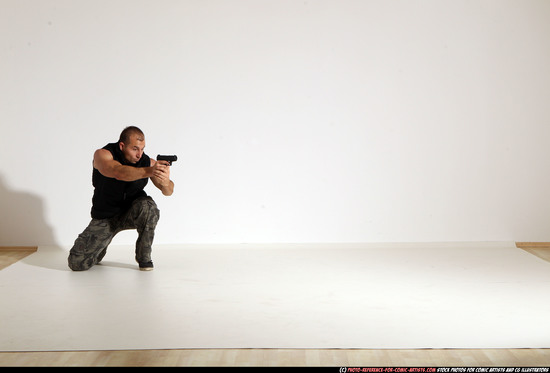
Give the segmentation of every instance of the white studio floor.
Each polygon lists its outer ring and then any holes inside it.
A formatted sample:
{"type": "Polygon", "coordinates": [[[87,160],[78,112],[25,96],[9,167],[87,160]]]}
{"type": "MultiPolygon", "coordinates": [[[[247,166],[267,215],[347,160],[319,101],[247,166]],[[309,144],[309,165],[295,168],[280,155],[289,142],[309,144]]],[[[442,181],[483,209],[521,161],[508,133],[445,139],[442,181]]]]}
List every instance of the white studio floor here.
{"type": "Polygon", "coordinates": [[[71,272],[66,265],[68,248],[40,247],[36,253],[0,271],[0,351],[11,351],[236,348],[306,348],[387,349],[454,348],[550,348],[550,263],[515,247],[514,243],[497,243],[278,245],[203,245],[155,246],[154,254],[155,271],[139,272],[133,258],[133,246],[110,246],[103,263],[85,272],[71,272]]]}

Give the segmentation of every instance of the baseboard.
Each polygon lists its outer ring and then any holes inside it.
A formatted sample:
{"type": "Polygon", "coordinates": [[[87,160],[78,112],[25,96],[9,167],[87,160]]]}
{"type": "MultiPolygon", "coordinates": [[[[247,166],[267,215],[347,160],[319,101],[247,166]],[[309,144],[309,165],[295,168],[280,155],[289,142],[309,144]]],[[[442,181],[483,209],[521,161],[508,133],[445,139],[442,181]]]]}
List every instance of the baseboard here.
{"type": "Polygon", "coordinates": [[[3,251],[26,251],[33,252],[37,251],[38,246],[0,246],[0,252],[3,251]]]}
{"type": "Polygon", "coordinates": [[[523,249],[550,249],[550,242],[516,242],[516,247],[523,249]]]}

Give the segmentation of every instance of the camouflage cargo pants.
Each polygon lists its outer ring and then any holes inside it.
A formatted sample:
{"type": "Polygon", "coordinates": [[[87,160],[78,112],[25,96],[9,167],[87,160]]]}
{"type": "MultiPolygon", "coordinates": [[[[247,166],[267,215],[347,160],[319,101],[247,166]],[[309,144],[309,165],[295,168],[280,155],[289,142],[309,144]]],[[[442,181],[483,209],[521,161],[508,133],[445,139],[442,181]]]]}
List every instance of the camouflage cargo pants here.
{"type": "Polygon", "coordinates": [[[135,256],[136,262],[147,262],[151,261],[151,257],[152,245],[156,226],[160,216],[160,212],[156,204],[151,197],[147,196],[136,199],[127,211],[108,219],[92,219],[87,228],[79,235],[70,251],[68,259],[68,264],[71,269],[75,271],[80,271],[87,270],[102,260],[106,252],[108,246],[116,234],[124,230],[137,229],[138,237],[136,243],[135,256]]]}

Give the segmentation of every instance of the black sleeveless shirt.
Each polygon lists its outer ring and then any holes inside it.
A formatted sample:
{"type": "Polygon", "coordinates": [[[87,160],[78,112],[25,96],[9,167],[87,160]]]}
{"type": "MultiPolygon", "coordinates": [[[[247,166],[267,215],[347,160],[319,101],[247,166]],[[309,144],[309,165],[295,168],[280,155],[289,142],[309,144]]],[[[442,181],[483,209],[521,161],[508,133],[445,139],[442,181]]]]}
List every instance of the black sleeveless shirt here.
{"type": "MultiPolygon", "coordinates": [[[[106,177],[94,168],[92,176],[92,183],[94,187],[94,192],[92,202],[91,216],[95,219],[103,219],[112,217],[129,208],[132,202],[139,197],[147,195],[143,189],[147,184],[149,179],[146,178],[130,182],[122,181],[106,177]]],[[[102,148],[110,151],[114,159],[124,165],[135,167],[150,167],[150,158],[144,153],[138,162],[134,164],[127,162],[119,146],[119,143],[111,143],[102,148]]]]}

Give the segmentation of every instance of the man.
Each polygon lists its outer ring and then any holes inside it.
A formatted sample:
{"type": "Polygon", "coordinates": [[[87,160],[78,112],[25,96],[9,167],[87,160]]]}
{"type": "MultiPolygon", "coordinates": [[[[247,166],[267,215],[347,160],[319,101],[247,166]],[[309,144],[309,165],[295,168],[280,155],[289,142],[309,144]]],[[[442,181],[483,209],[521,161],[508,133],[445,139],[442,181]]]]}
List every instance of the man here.
{"type": "Polygon", "coordinates": [[[142,131],[133,125],[123,130],[117,143],[108,144],[94,152],[92,182],[94,189],[91,213],[92,219],[87,228],[79,235],[69,253],[68,266],[75,271],[87,270],[102,260],[113,237],[122,230],[137,229],[138,237],[136,242],[135,257],[141,271],[154,269],[151,255],[153,238],[160,211],[152,198],[145,193],[144,188],[150,179],[157,188],[166,196],[173,195],[174,183],[170,179],[170,167],[168,161],[155,161],[144,153],[145,137],[142,131]]]}

